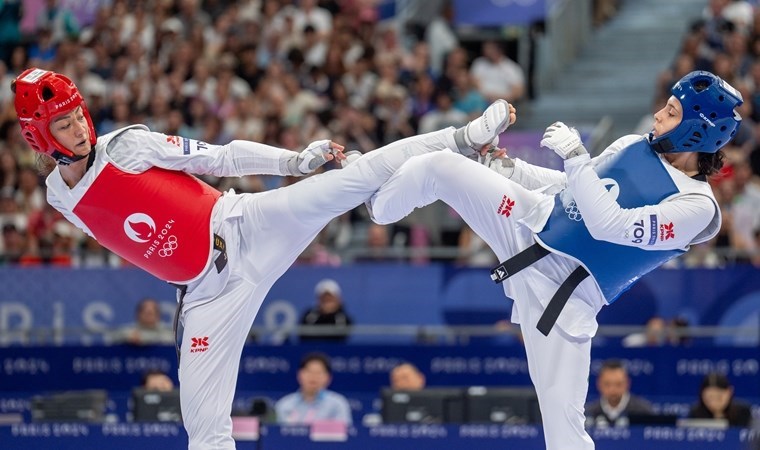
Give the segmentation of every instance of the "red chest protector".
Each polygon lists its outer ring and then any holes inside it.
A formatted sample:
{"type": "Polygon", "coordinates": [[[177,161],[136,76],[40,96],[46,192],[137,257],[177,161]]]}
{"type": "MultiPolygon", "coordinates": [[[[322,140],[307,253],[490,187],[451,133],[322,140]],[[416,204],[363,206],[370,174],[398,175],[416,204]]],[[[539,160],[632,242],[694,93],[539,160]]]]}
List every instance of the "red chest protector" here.
{"type": "Polygon", "coordinates": [[[127,173],[108,163],[98,175],[85,194],[73,209],[73,213],[88,227],[99,243],[123,258],[164,281],[186,283],[199,276],[209,262],[213,242],[210,221],[213,206],[222,193],[200,180],[183,172],[152,168],[140,174],[127,173]]]}

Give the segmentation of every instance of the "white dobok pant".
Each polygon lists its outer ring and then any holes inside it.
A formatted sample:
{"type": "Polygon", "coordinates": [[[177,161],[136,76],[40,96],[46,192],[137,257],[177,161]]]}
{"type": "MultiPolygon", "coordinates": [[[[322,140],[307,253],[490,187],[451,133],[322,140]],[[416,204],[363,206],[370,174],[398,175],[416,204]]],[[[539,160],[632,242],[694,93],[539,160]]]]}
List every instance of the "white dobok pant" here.
{"type": "Polygon", "coordinates": [[[364,203],[405,161],[414,156],[456,147],[453,127],[444,130],[404,139],[368,153],[346,167],[310,177],[286,187],[257,194],[225,195],[217,206],[212,221],[214,231],[226,241],[228,265],[220,275],[212,268],[204,277],[219,277],[219,288],[209,289],[217,281],[204,279],[189,285],[180,319],[183,325],[179,376],[183,421],[189,436],[189,450],[235,449],[231,433],[231,410],[242,349],[254,319],[271,287],[296,259],[330,220],[364,203]]]}

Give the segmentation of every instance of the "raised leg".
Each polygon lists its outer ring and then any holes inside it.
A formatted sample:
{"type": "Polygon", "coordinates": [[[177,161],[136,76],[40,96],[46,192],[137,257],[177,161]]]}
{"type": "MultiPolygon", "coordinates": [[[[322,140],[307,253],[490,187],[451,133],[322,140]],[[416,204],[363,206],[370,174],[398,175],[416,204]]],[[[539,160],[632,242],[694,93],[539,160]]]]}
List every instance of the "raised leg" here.
{"type": "Polygon", "coordinates": [[[442,152],[416,158],[405,164],[372,198],[371,207],[376,223],[391,223],[399,220],[418,208],[440,199],[456,210],[464,220],[491,248],[501,261],[517,252],[515,236],[517,221],[527,215],[536,203],[546,197],[528,190],[481,165],[460,155],[449,152],[442,152]]]}

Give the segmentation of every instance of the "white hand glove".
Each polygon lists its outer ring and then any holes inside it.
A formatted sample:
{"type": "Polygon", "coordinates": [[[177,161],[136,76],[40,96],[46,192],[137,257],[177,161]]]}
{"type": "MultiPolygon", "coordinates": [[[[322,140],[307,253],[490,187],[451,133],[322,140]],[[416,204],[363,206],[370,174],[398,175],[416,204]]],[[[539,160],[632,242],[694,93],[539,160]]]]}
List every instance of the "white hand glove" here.
{"type": "Polygon", "coordinates": [[[552,150],[562,158],[565,159],[587,153],[586,149],[582,144],[578,131],[574,128],[569,127],[561,122],[556,122],[547,128],[540,143],[541,146],[546,147],[552,150]]]}
{"type": "Polygon", "coordinates": [[[496,152],[488,152],[484,155],[477,154],[477,162],[486,166],[505,177],[510,179],[514,171],[515,163],[513,159],[505,155],[501,157],[495,157],[492,155],[496,152]]]}
{"type": "MultiPolygon", "coordinates": [[[[328,162],[327,155],[333,153],[330,140],[320,140],[311,143],[307,148],[298,154],[292,164],[303,176],[311,173],[318,168],[328,162]]],[[[289,165],[294,176],[297,172],[289,165]]]]}

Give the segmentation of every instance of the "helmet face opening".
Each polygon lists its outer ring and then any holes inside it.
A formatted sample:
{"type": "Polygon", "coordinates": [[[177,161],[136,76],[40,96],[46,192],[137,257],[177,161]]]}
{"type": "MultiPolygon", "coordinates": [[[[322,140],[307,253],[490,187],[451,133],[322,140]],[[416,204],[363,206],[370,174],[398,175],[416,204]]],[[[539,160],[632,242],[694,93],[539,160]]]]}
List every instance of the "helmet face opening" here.
{"type": "Polygon", "coordinates": [[[55,139],[50,131],[49,126],[54,117],[70,112],[81,107],[89,129],[89,141],[94,147],[96,136],[93,124],[85,103],[78,89],[71,80],[60,74],[36,68],[30,68],[17,77],[12,87],[15,93],[15,107],[21,129],[21,134],[34,151],[53,157],[60,163],[67,164],[81,159],[85,156],[78,156],[63,146],[55,139]]]}
{"type": "Polygon", "coordinates": [[[741,121],[741,117],[735,109],[743,103],[741,94],[719,77],[704,71],[695,71],[686,75],[673,86],[671,93],[680,101],[683,111],[683,117],[681,123],[671,131],[651,140],[653,146],[659,153],[693,152],[715,153],[732,139],[741,121]]]}

